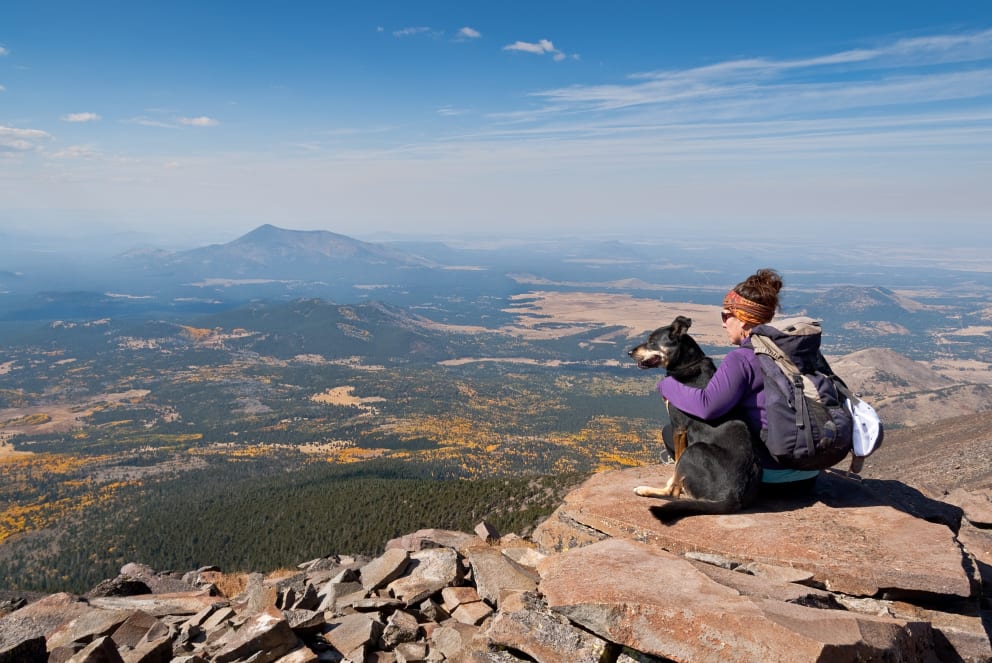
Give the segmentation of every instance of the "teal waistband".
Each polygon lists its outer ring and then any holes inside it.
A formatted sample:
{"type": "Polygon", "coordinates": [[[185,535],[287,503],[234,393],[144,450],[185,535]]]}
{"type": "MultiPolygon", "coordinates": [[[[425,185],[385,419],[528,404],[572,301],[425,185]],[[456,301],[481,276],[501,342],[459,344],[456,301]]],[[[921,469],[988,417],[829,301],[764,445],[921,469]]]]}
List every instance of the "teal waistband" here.
{"type": "Polygon", "coordinates": [[[820,472],[817,470],[810,470],[806,471],[802,470],[784,469],[767,469],[763,469],[762,483],[782,483],[798,481],[816,477],[820,472]]]}

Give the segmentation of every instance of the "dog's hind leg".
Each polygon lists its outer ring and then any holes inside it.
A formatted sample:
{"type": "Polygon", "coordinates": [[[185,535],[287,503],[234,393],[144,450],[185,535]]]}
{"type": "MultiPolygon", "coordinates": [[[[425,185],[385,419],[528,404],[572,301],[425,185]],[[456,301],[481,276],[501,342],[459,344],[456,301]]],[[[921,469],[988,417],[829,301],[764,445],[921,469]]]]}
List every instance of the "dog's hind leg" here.
{"type": "Polygon", "coordinates": [[[659,488],[648,486],[637,486],[634,490],[635,494],[642,497],[663,498],[678,498],[682,491],[682,478],[676,471],[668,481],[664,488],[659,488]]]}

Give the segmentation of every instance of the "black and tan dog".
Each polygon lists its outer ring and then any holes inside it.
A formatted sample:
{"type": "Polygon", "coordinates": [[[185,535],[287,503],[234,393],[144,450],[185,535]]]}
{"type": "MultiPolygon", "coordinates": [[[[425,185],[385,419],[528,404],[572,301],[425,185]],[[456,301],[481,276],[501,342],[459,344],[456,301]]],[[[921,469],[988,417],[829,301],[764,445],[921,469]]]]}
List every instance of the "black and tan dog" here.
{"type": "MultiPolygon", "coordinates": [[[[651,512],[661,520],[670,521],[691,514],[722,514],[736,512],[753,502],[758,492],[762,471],[746,424],[741,420],[727,417],[712,421],[704,421],[667,404],[675,438],[685,434],[687,447],[678,455],[674,474],[663,489],[640,485],[635,490],[637,496],[671,498],[666,504],[652,507],[651,512]],[[679,499],[685,492],[690,499],[679,499]]],[[[672,323],[651,333],[646,342],[630,350],[628,354],[642,368],[665,368],[668,375],[685,384],[699,388],[705,387],[716,370],[714,363],[687,333],[692,320],[679,315],[672,323]]]]}

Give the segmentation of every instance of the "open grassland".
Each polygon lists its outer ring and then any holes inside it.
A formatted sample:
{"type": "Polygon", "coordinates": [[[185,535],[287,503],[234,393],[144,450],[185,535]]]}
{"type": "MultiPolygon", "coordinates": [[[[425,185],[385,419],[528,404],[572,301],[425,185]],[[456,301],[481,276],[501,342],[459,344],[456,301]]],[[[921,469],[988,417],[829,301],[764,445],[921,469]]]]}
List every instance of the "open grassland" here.
{"type": "Polygon", "coordinates": [[[100,411],[114,407],[122,402],[136,403],[149,394],[148,390],[131,389],[124,392],[101,394],[95,397],[73,402],[51,402],[40,405],[31,405],[23,407],[0,409],[0,431],[12,435],[46,434],[51,433],[66,433],[83,426],[85,419],[100,411]]]}
{"type": "Polygon", "coordinates": [[[505,310],[517,316],[513,324],[502,329],[507,332],[528,339],[558,338],[586,331],[622,326],[628,339],[637,339],[655,329],[669,323],[679,314],[693,319],[692,334],[700,343],[718,346],[726,344],[726,337],[722,329],[719,306],[673,302],[635,297],[623,293],[536,291],[511,297],[512,307],[505,310]]]}

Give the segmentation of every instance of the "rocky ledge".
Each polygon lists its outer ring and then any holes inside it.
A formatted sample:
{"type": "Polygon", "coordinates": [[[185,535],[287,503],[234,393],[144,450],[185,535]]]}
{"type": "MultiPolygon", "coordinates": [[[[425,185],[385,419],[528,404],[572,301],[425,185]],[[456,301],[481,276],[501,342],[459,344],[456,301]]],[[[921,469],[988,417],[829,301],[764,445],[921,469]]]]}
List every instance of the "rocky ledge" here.
{"type": "Polygon", "coordinates": [[[220,590],[228,576],[213,568],[178,575],[132,564],[84,596],[54,594],[28,603],[8,601],[0,612],[0,662],[303,662],[402,663],[420,661],[583,663],[775,661],[992,661],[992,531],[988,530],[990,491],[956,494],[948,501],[933,499],[897,481],[865,480],[832,471],[820,478],[815,499],[763,501],[739,515],[689,517],[666,525],[650,515],[651,500],[632,496],[636,484],[665,482],[672,466],[651,466],[594,475],[528,537],[500,536],[483,522],[471,533],[425,529],[388,542],[384,554],[374,559],[333,556],[303,563],[295,574],[248,574],[245,587],[229,597],[220,590]]]}

